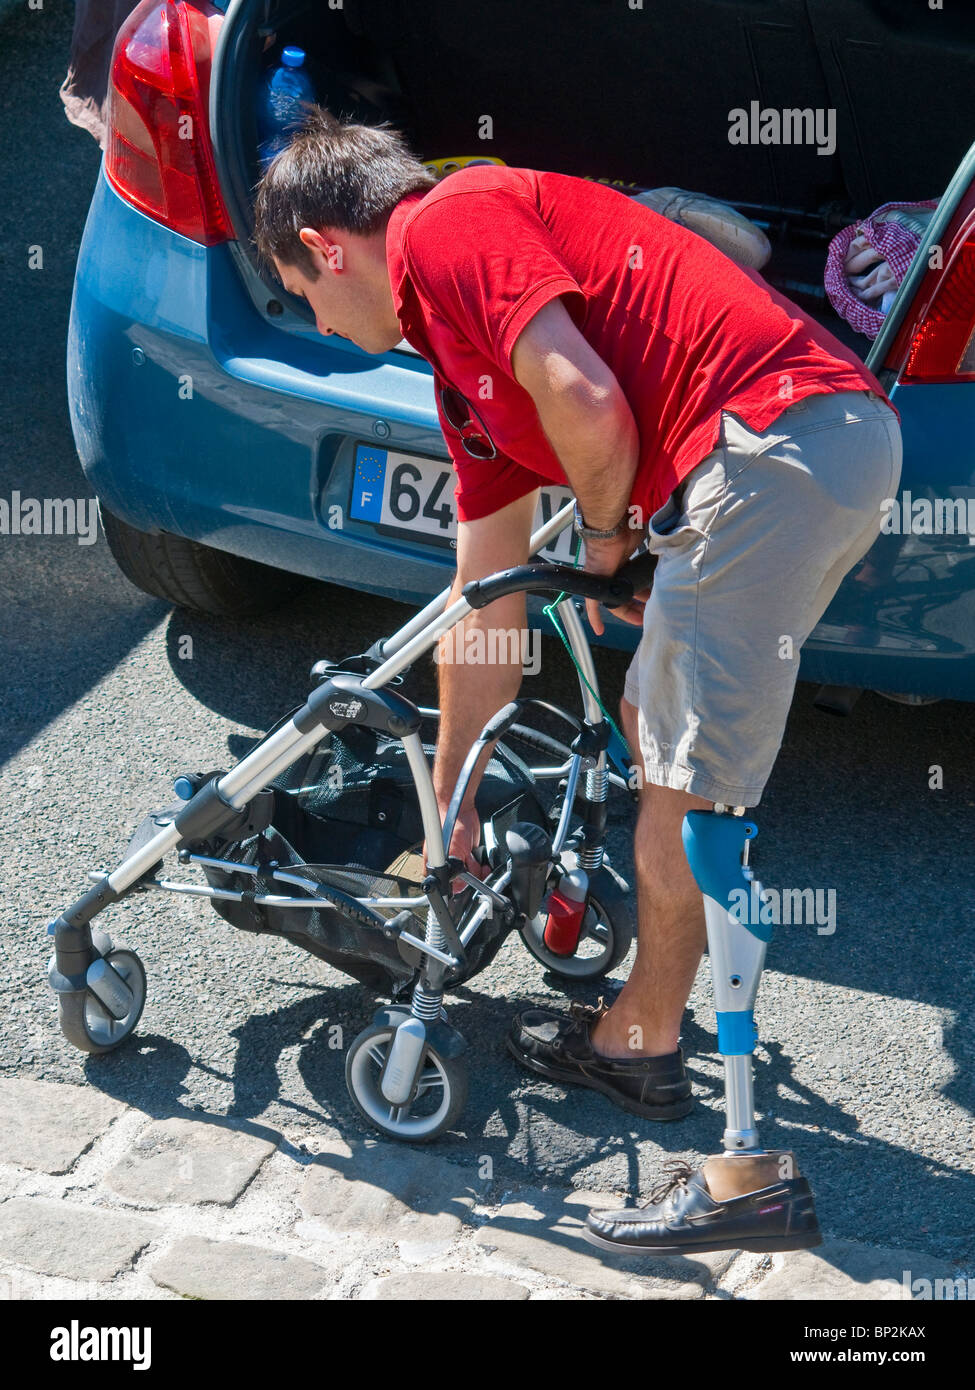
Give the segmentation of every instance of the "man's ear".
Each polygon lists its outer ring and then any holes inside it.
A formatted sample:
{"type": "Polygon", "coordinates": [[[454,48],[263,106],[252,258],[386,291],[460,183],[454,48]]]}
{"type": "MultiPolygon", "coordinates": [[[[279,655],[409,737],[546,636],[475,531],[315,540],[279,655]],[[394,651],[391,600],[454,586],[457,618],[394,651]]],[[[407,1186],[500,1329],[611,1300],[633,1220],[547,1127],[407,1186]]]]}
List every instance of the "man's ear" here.
{"type": "MultiPolygon", "coordinates": [[[[336,253],[339,249],[333,241],[321,231],[310,227],[302,227],[299,232],[299,237],[304,246],[312,252],[319,252],[330,267],[335,267],[336,253]]],[[[339,268],[341,263],[341,257],[340,252],[338,256],[339,268]]]]}

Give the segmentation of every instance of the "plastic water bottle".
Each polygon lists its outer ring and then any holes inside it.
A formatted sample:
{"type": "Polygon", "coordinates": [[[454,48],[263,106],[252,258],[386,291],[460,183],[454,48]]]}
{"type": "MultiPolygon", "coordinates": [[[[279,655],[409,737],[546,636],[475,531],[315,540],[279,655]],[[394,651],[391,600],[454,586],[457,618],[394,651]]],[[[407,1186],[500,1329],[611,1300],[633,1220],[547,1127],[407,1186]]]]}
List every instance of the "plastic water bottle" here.
{"type": "Polygon", "coordinates": [[[588,892],[588,875],[582,869],[574,869],[564,874],[559,883],[549,896],[548,905],[548,914],[543,934],[545,945],[555,954],[561,956],[572,956],[577,949],[586,909],[588,892]]]}
{"type": "Polygon", "coordinates": [[[285,148],[304,120],[303,104],[316,101],[314,85],[304,67],[305,51],[298,46],[287,46],[282,51],[280,64],[267,70],[262,85],[257,112],[260,162],[262,171],[280,151],[285,148]]]}

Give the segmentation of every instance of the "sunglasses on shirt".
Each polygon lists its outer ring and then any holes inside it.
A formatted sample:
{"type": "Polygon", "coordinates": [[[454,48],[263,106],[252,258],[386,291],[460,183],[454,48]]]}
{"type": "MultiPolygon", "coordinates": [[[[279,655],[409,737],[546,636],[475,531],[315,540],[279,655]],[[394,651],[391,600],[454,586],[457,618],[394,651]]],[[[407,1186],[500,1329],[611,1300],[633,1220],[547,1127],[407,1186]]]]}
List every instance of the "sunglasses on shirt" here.
{"type": "Polygon", "coordinates": [[[497,457],[497,451],[486,427],[478,414],[463,395],[452,387],[442,387],[440,391],[440,402],[445,420],[459,435],[461,444],[470,457],[487,461],[497,457]]]}

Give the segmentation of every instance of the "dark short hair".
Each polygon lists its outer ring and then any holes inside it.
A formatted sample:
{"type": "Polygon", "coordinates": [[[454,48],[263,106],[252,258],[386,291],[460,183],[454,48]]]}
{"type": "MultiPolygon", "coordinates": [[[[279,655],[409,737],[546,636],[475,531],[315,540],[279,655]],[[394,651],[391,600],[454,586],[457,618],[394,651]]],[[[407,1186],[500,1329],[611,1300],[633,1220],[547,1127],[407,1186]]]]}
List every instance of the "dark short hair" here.
{"type": "Polygon", "coordinates": [[[288,146],[275,157],[258,184],[255,207],[255,240],[260,257],[270,265],[272,256],[314,278],[315,272],[311,254],[298,237],[301,227],[330,228],[366,234],[379,230],[398,202],[410,192],[431,189],[437,181],[411,152],[402,135],[388,125],[344,124],[322,107],[309,106],[307,118],[288,146]]]}

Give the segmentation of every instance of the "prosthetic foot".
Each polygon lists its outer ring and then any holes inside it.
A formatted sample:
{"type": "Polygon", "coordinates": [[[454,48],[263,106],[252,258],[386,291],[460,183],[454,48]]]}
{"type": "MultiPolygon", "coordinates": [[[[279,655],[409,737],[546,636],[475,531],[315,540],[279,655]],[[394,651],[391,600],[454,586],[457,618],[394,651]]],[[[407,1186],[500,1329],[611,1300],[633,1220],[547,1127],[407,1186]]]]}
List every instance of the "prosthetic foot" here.
{"type": "Polygon", "coordinates": [[[739,819],[745,809],[716,805],[714,811],[689,811],[683,823],[683,841],[690,868],[703,895],[717,1018],[719,1050],[724,1060],[726,1117],[723,1153],[708,1159],[697,1171],[684,1163],[668,1164],[668,1177],[654,1189],[647,1204],[614,1212],[592,1211],[587,1219],[586,1238],[600,1248],[635,1254],[682,1254],[727,1249],[767,1252],[797,1250],[822,1243],[811,1191],[791,1152],[760,1149],[754,1114],[752,1055],[756,1039],[753,1009],[772,927],[760,920],[761,889],[748,865],[748,846],[757,833],[754,823],[739,819]]]}

